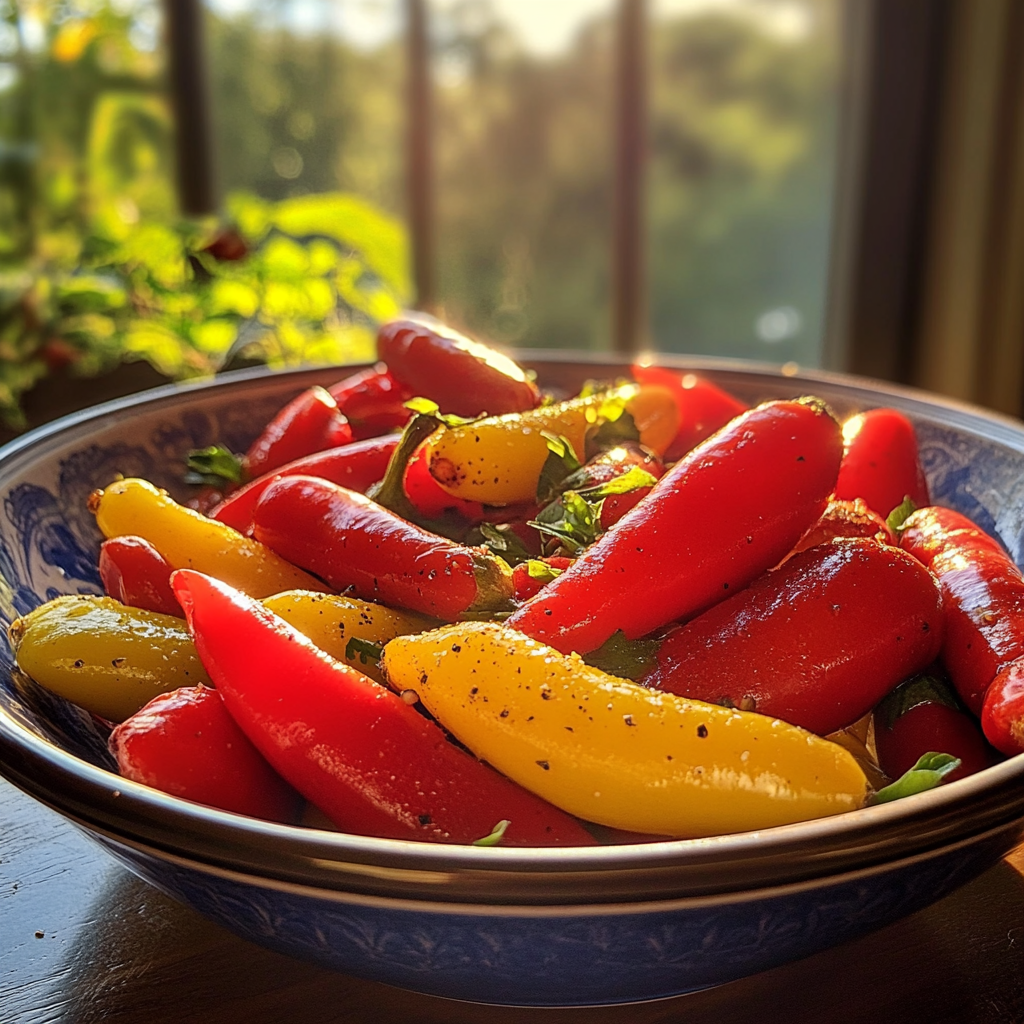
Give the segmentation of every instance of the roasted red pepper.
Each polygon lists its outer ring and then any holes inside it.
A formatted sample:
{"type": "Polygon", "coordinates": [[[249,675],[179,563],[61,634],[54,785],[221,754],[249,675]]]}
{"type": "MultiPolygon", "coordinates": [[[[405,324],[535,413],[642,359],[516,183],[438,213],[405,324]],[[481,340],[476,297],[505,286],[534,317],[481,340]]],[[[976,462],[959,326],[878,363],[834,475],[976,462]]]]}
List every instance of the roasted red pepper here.
{"type": "Polygon", "coordinates": [[[221,694],[216,689],[201,686],[178,689],[157,697],[114,729],[108,742],[122,776],[179,797],[248,816],[289,823],[295,821],[301,801],[297,793],[274,771],[226,711],[221,694]]]}
{"type": "Polygon", "coordinates": [[[497,415],[520,412],[533,408],[539,403],[539,390],[518,365],[506,356],[443,325],[413,320],[399,320],[383,325],[378,334],[378,354],[394,377],[408,389],[435,402],[443,412],[462,416],[497,415]]]}
{"type": "Polygon", "coordinates": [[[284,477],[269,484],[254,512],[254,536],[293,564],[309,568],[339,591],[348,588],[356,596],[451,621],[463,615],[509,608],[513,591],[511,571],[505,562],[484,549],[459,545],[405,521],[363,495],[314,477],[284,477]]]}
{"type": "Polygon", "coordinates": [[[100,546],[99,571],[105,592],[111,597],[128,606],[180,617],[182,613],[169,583],[173,568],[147,540],[136,536],[121,536],[105,540],[100,546]]]}
{"type": "Polygon", "coordinates": [[[934,672],[926,672],[905,681],[883,699],[874,712],[875,742],[880,767],[890,779],[897,779],[914,766],[920,757],[929,752],[947,753],[960,759],[962,765],[946,777],[947,782],[962,778],[981,770],[991,763],[990,752],[974,719],[963,710],[950,686],[934,672]]]}
{"type": "Polygon", "coordinates": [[[253,511],[261,495],[271,482],[282,477],[296,475],[316,476],[356,491],[364,491],[383,477],[390,459],[398,444],[397,435],[383,438],[372,438],[310,455],[279,467],[277,471],[269,473],[247,484],[214,507],[209,514],[213,518],[246,534],[251,531],[253,511]]]}
{"type": "Polygon", "coordinates": [[[917,561],[898,549],[863,539],[838,540],[795,555],[782,566],[757,578],[749,587],[667,635],[657,653],[657,666],[639,682],[682,696],[754,710],[823,735],[845,727],[864,715],[901,680],[930,664],[938,653],[942,636],[941,596],[933,578],[917,561]]]}
{"type": "Polygon", "coordinates": [[[868,537],[884,544],[895,544],[895,539],[886,522],[860,499],[852,500],[830,500],[821,518],[800,539],[794,549],[793,554],[841,537],[868,537]]]}
{"type": "Polygon", "coordinates": [[[927,484],[920,462],[916,435],[912,424],[904,415],[892,409],[879,408],[856,415],[843,425],[844,455],[836,485],[835,496],[839,499],[863,499],[867,505],[881,516],[886,517],[909,496],[917,508],[931,504],[927,484]]]}
{"type": "Polygon", "coordinates": [[[950,509],[933,506],[917,510],[905,521],[900,545],[929,568],[941,584],[946,615],[946,629],[941,658],[959,695],[971,712],[979,716],[986,690],[1001,669],[1024,654],[1024,577],[997,541],[964,516],[950,509]]]}
{"type": "Polygon", "coordinates": [[[546,585],[572,565],[573,559],[560,556],[554,556],[539,560],[528,560],[513,567],[513,579],[516,601],[521,603],[535,596],[546,585]]]}
{"type": "Polygon", "coordinates": [[[378,364],[374,367],[358,372],[327,389],[348,421],[357,440],[374,437],[400,429],[406,424],[412,415],[404,405],[414,394],[394,378],[383,364],[378,364]]]}
{"type": "Polygon", "coordinates": [[[211,578],[183,570],[174,575],[174,584],[194,635],[198,651],[234,719],[275,768],[342,829],[359,834],[436,842],[471,843],[488,835],[500,820],[510,821],[502,842],[512,846],[591,845],[595,842],[576,820],[515,785],[448,741],[442,730],[399,696],[345,664],[331,660],[302,635],[254,601],[211,578]]]}
{"type": "Polygon", "coordinates": [[[834,483],[842,451],[838,424],[817,400],[770,402],[740,416],[670,469],[645,500],[582,554],[569,569],[510,617],[509,625],[565,653],[593,651],[620,629],[631,639],[675,619],[693,616],[747,585],[756,575],[779,562],[823,511],[834,483]]]}
{"type": "Polygon", "coordinates": [[[999,672],[987,690],[981,712],[981,725],[986,738],[998,751],[1011,756],[1024,753],[1024,658],[1012,662],[999,672]]]}
{"type": "Polygon", "coordinates": [[[681,373],[667,368],[634,364],[630,374],[637,383],[662,386],[672,392],[680,411],[680,424],[676,437],[664,453],[665,462],[675,462],[749,407],[710,382],[691,373],[681,373]]]}
{"type": "Polygon", "coordinates": [[[243,460],[245,479],[254,479],[294,460],[328,448],[351,442],[352,432],[331,395],[323,388],[314,386],[301,393],[278,412],[246,452],[243,460]]]}

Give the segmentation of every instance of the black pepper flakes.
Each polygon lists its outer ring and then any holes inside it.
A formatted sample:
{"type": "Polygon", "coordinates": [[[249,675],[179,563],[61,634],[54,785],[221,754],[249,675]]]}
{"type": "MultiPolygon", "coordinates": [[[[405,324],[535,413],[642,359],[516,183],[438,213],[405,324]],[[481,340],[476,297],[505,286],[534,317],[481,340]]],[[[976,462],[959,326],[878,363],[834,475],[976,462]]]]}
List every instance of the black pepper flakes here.
{"type": "Polygon", "coordinates": [[[544,760],[537,760],[536,764],[546,771],[550,770],[550,765],[548,761],[544,760]]]}
{"type": "Polygon", "coordinates": [[[705,724],[700,724],[697,729],[697,736],[702,739],[708,737],[708,730],[705,724]]]}

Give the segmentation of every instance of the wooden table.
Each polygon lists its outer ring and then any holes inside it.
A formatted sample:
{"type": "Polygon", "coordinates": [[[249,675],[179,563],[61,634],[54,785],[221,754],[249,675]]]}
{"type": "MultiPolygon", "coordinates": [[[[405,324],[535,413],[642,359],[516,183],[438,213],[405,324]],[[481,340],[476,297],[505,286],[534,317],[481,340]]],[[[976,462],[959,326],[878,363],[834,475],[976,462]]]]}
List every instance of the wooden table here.
{"type": "Polygon", "coordinates": [[[1024,846],[981,878],[932,907],[871,936],[788,966],[708,991],[644,1005],[593,1010],[521,1010],[473,1005],[420,996],[312,967],[249,944],[167,898],[123,869],[71,825],[0,780],[0,1024],[123,1022],[130,1024],[240,1024],[366,1022],[370,1024],[520,1024],[659,1024],[712,1021],[716,1024],[822,1024],[1022,1024],[1024,1020],[1024,846]]]}

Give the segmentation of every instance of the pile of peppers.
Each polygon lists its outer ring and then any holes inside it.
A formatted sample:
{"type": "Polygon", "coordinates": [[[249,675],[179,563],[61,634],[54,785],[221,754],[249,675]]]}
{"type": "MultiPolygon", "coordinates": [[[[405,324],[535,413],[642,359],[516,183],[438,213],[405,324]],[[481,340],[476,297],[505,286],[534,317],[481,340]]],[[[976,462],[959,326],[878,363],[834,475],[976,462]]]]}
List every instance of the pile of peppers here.
{"type": "Polygon", "coordinates": [[[843,812],[959,778],[1024,749],[1024,578],[997,541],[956,512],[931,505],[911,423],[895,409],[871,409],[842,424],[815,398],[768,402],[753,408],[692,374],[636,364],[629,379],[591,384],[574,397],[547,395],[509,358],[434,321],[405,319],[380,329],[377,366],[295,396],[241,455],[215,446],[188,457],[193,500],[182,505],[144,479],[104,480],[88,504],[104,537],[99,566],[106,596],[61,597],[38,607],[9,628],[19,668],[26,676],[86,709],[105,727],[122,776],[175,795],[242,814],[387,838],[482,845],[571,846],[747,831],[843,812]]]}

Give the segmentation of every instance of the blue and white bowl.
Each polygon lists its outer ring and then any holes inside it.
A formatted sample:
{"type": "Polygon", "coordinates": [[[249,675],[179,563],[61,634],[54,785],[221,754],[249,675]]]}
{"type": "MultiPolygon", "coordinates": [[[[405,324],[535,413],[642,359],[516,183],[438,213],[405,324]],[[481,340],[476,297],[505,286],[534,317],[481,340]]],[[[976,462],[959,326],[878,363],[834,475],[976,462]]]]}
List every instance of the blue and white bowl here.
{"type": "MultiPolygon", "coordinates": [[[[1024,835],[1024,757],[1013,758],[970,778],[903,801],[762,832],[627,846],[549,850],[453,847],[363,837],[263,822],[189,803],[116,777],[102,736],[89,716],[12,672],[10,651],[0,643],[0,771],[18,787],[65,815],[141,877],[248,939],[341,971],[435,995],[518,1005],[588,1005],[652,999],[728,982],[859,936],[933,902],[994,864],[1024,835]]],[[[164,388],[67,418],[16,441],[0,453],[0,618],[6,624],[54,595],[100,592],[96,563],[100,537],[86,508],[87,495],[119,474],[143,476],[179,495],[183,455],[189,449],[217,442],[242,451],[274,411],[305,386],[337,380],[339,371],[245,372],[203,387],[164,388]]],[[[900,408],[915,421],[933,498],[965,513],[999,537],[1019,564],[1024,558],[1024,425],[929,396],[835,375],[791,375],[724,361],[667,361],[705,374],[746,401],[819,394],[841,415],[880,404],[900,408]]],[[[571,392],[586,378],[624,373],[622,364],[532,359],[542,383],[571,392]]]]}

